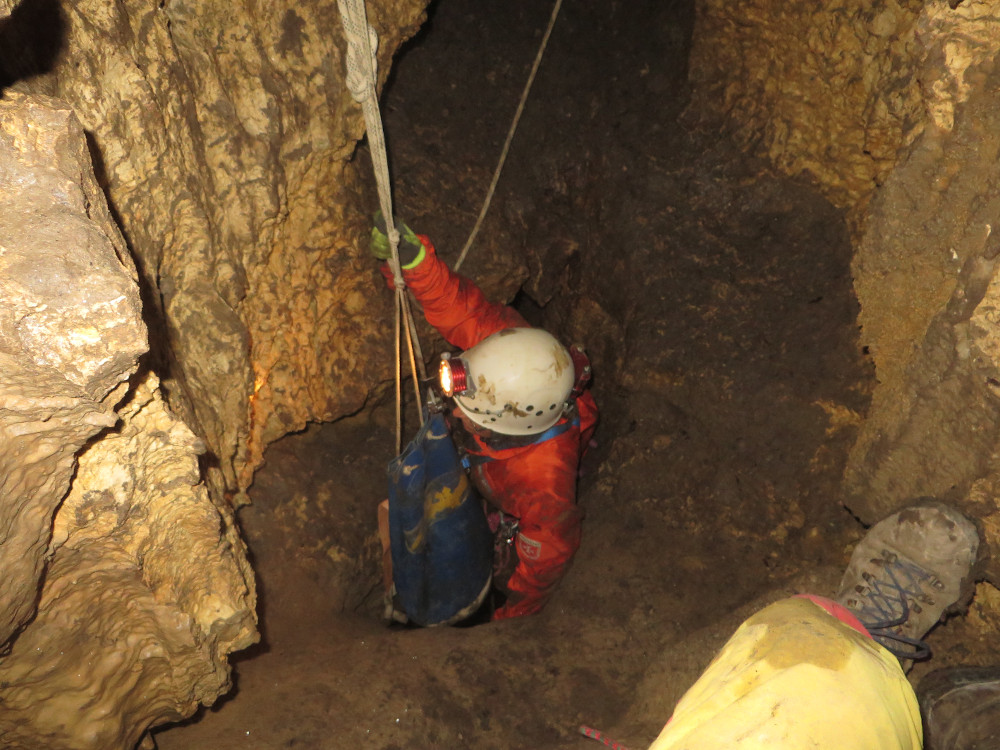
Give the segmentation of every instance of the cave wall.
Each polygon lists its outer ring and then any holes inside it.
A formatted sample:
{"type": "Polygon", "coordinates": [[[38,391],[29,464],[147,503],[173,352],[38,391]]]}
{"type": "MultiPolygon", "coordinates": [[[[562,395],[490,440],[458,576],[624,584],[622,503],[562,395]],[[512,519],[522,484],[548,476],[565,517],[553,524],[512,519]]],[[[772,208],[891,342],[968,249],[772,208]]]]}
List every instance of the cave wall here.
{"type": "Polygon", "coordinates": [[[895,167],[898,152],[918,134],[925,120],[921,84],[913,74],[918,47],[917,26],[924,0],[837,0],[821,3],[798,0],[780,3],[765,0],[729,4],[723,0],[698,0],[690,70],[694,99],[690,110],[709,120],[722,117],[739,144],[769,158],[785,174],[811,173],[835,205],[851,208],[868,197],[895,167]]]}
{"type": "Polygon", "coordinates": [[[147,346],[131,261],[107,214],[101,215],[101,196],[95,184],[78,184],[81,173],[89,163],[79,129],[74,132],[70,114],[25,100],[7,98],[0,109],[0,178],[5,187],[0,226],[0,316],[3,440],[1,488],[4,498],[2,559],[5,574],[0,582],[0,644],[4,644],[33,617],[39,581],[44,569],[52,517],[75,471],[75,454],[92,437],[118,421],[113,409],[127,389],[126,382],[147,346]]]}
{"type": "Polygon", "coordinates": [[[71,109],[57,99],[8,93],[0,103],[0,213],[0,404],[0,526],[4,531],[0,562],[5,573],[0,594],[0,743],[6,748],[133,748],[151,725],[186,717],[230,688],[228,655],[257,639],[253,580],[228,505],[215,506],[202,480],[198,458],[205,444],[165,407],[157,377],[139,363],[148,347],[136,269],[94,175],[85,133],[71,109]]]}
{"type": "Polygon", "coordinates": [[[70,491],[56,514],[37,614],[0,663],[1,736],[7,748],[134,748],[150,727],[191,717],[200,704],[210,705],[232,688],[227,655],[257,641],[253,577],[232,518],[210,501],[196,458],[204,444],[164,406],[156,376],[147,372],[117,411],[122,425],[89,445],[81,455],[70,491]]]}
{"type": "MultiPolygon", "coordinates": [[[[313,420],[330,419],[357,409],[385,373],[369,362],[388,362],[388,295],[373,301],[373,270],[363,246],[371,204],[368,167],[352,160],[363,121],[342,83],[343,49],[338,16],[331,2],[230,3],[171,0],[150,4],[82,0],[59,7],[52,57],[20,73],[8,91],[55,95],[65,103],[45,106],[78,117],[90,140],[100,186],[109,196],[124,242],[106,215],[97,220],[127,277],[132,318],[117,356],[97,380],[74,371],[46,381],[44,367],[75,368],[90,355],[37,344],[34,354],[0,353],[23,362],[3,368],[5,407],[15,420],[5,427],[6,507],[24,510],[5,522],[25,543],[4,549],[12,573],[0,598],[0,620],[10,652],[0,663],[10,722],[0,724],[0,736],[13,747],[129,747],[150,725],[185,716],[229,687],[225,655],[254,639],[252,582],[224,495],[245,490],[268,442],[313,420]],[[149,327],[170,346],[156,358],[164,386],[149,372],[126,384],[145,348],[136,311],[140,292],[149,327]],[[207,487],[199,481],[197,432],[209,451],[207,487]]],[[[700,4],[690,73],[696,92],[691,112],[715,112],[746,147],[766,154],[785,173],[810,173],[834,203],[849,211],[856,244],[856,287],[862,307],[862,342],[870,348],[879,374],[871,411],[853,455],[845,486],[852,511],[871,521],[917,494],[949,494],[991,527],[996,510],[992,453],[997,435],[994,261],[991,236],[994,214],[993,4],[933,2],[740,3],[706,0],[700,4]]],[[[380,74],[384,81],[392,52],[420,23],[423,1],[389,0],[368,5],[380,37],[380,74]]],[[[30,302],[0,327],[10,341],[46,329],[20,323],[37,317],[37,304],[30,302]]],[[[0,0],[0,13],[13,12],[0,34],[16,51],[25,6],[0,0]]],[[[84,178],[79,206],[103,206],[97,184],[84,178]]],[[[75,139],[75,174],[89,171],[80,138],[75,139]]],[[[31,169],[45,171],[47,162],[36,154],[31,169]]]]}
{"type": "MultiPolygon", "coordinates": [[[[914,74],[924,80],[953,82],[930,87],[947,95],[928,97],[928,123],[873,202],[855,261],[856,289],[862,304],[861,325],[876,362],[878,379],[870,414],[851,457],[846,477],[850,503],[867,517],[882,515],[914,495],[927,494],[965,502],[974,483],[992,475],[992,458],[1000,432],[1000,412],[995,385],[1000,365],[995,335],[997,238],[991,235],[1000,213],[996,195],[999,100],[995,93],[999,74],[993,62],[1000,41],[996,3],[963,4],[952,10],[944,4],[930,6],[919,23],[925,51],[914,74]]],[[[981,519],[996,512],[996,501],[974,510],[981,519]]]]}
{"type": "MultiPolygon", "coordinates": [[[[341,24],[333,2],[74,2],[0,0],[0,180],[5,196],[0,243],[4,302],[0,324],[0,454],[5,470],[0,486],[4,579],[0,584],[0,745],[12,748],[128,748],[151,745],[148,728],[188,717],[232,688],[227,655],[257,640],[253,576],[232,515],[268,443],[311,420],[330,419],[357,409],[390,366],[391,294],[369,301],[377,274],[367,255],[370,167],[352,159],[364,129],[360,110],[343,87],[341,24]]],[[[424,2],[368,3],[370,20],[379,31],[381,81],[401,40],[418,28],[424,2]]]]}
{"type": "MultiPolygon", "coordinates": [[[[90,135],[99,161],[98,171],[140,271],[155,342],[165,333],[170,349],[161,369],[172,406],[205,438],[214,459],[209,478],[216,494],[245,490],[268,442],[313,420],[330,419],[357,409],[384,372],[364,364],[392,362],[384,326],[392,306],[373,307],[368,301],[374,272],[363,248],[373,201],[364,200],[372,174],[351,159],[364,128],[360,110],[344,87],[342,30],[335,3],[329,0],[264,3],[178,0],[149,3],[84,0],[63,4],[50,28],[60,38],[47,71],[18,81],[13,88],[58,96],[71,106],[90,135]]],[[[368,2],[369,20],[380,34],[379,75],[384,81],[394,50],[419,27],[425,2],[418,0],[368,2]]],[[[4,30],[15,58],[17,44],[38,43],[18,31],[24,3],[4,30]]],[[[15,0],[0,0],[0,11],[12,11],[15,0]]]]}
{"type": "Polygon", "coordinates": [[[700,4],[692,69],[699,103],[749,148],[768,155],[777,168],[790,174],[809,173],[833,203],[846,209],[856,249],[853,271],[860,306],[861,343],[871,354],[877,371],[871,405],[845,474],[845,503],[865,521],[873,522],[919,496],[938,496],[963,506],[982,522],[990,540],[996,539],[995,450],[1000,433],[1000,353],[996,341],[996,227],[1000,209],[996,196],[998,103],[995,57],[1000,39],[1000,4],[993,2],[841,2],[819,6],[808,2],[730,4],[708,0],[700,4]]]}

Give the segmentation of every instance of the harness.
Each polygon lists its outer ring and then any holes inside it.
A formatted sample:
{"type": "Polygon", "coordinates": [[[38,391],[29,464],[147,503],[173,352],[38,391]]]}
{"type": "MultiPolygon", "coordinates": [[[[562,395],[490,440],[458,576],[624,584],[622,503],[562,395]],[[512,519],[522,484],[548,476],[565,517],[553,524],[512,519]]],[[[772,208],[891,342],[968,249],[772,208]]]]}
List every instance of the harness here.
{"type": "MultiPolygon", "coordinates": [[[[531,442],[515,446],[493,445],[494,450],[502,450],[513,447],[525,447],[540,444],[559,436],[574,427],[579,428],[581,423],[579,415],[576,411],[574,405],[572,418],[561,421],[539,435],[531,442]]],[[[494,457],[470,452],[460,446],[461,465],[468,471],[495,460],[494,457]]]]}
{"type": "MultiPolygon", "coordinates": [[[[517,563],[518,558],[515,546],[519,531],[519,519],[496,508],[487,514],[487,521],[493,536],[493,576],[495,585],[503,587],[517,563]]],[[[579,428],[581,421],[574,404],[572,417],[561,421],[537,436],[534,440],[519,447],[526,447],[540,444],[555,438],[574,427],[579,428]]],[[[492,456],[470,453],[460,448],[461,464],[473,479],[473,484],[476,484],[476,470],[496,459],[492,456]]],[[[497,445],[494,449],[503,449],[497,445]]]]}

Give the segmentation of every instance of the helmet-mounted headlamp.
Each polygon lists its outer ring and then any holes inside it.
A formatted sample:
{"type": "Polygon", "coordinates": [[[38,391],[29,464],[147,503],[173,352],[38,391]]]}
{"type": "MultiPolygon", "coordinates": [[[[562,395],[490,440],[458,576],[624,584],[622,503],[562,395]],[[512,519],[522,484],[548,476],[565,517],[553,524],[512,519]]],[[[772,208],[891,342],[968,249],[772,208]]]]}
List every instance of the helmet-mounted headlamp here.
{"type": "Polygon", "coordinates": [[[449,398],[457,394],[465,394],[471,390],[467,363],[462,358],[452,358],[450,354],[444,352],[441,356],[438,374],[439,384],[444,395],[449,398]]]}
{"type": "Polygon", "coordinates": [[[583,388],[589,375],[589,367],[582,350],[573,355],[551,334],[542,329],[526,327],[509,327],[494,333],[462,352],[443,356],[438,371],[437,389],[446,398],[451,398],[463,417],[478,426],[502,435],[541,435],[566,415],[567,405],[575,395],[573,387],[583,388]]]}

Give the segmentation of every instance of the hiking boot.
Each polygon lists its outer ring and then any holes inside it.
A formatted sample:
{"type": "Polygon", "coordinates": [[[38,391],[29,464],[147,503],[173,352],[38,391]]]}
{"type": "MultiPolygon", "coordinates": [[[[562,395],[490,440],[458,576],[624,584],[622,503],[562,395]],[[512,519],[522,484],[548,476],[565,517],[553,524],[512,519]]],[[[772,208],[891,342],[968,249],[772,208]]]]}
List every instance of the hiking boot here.
{"type": "Polygon", "coordinates": [[[995,750],[1000,747],[1000,667],[954,667],[931,672],[920,682],[917,693],[924,724],[925,750],[995,750]]]}
{"type": "Polygon", "coordinates": [[[922,639],[942,618],[949,608],[967,604],[973,592],[971,574],[977,559],[979,540],[975,525],[963,515],[944,505],[929,502],[906,508],[875,524],[857,545],[841,582],[837,601],[852,610],[874,639],[903,662],[906,670],[910,661],[930,658],[930,649],[922,639]]]}

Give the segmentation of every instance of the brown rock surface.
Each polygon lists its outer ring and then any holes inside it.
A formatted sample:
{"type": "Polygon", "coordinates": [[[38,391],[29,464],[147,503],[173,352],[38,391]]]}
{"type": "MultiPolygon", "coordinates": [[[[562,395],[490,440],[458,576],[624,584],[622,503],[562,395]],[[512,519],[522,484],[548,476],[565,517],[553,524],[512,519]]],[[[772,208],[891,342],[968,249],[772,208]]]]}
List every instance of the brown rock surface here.
{"type": "Polygon", "coordinates": [[[699,116],[722,113],[730,120],[739,143],[769,157],[782,171],[794,175],[804,172],[813,176],[836,206],[851,207],[871,193],[896,164],[897,152],[918,134],[924,119],[919,82],[913,75],[918,17],[925,4],[919,0],[837,0],[818,4],[804,0],[777,3],[766,0],[736,3],[721,0],[699,2],[691,61],[691,74],[699,116]]]}
{"type": "MultiPolygon", "coordinates": [[[[210,478],[217,493],[245,489],[267,443],[316,419],[329,419],[358,408],[383,372],[360,366],[371,361],[388,364],[385,337],[372,321],[390,321],[391,307],[368,305],[373,269],[360,243],[368,221],[362,186],[372,179],[350,160],[364,129],[361,113],[344,86],[342,29],[335,5],[317,0],[268,3],[172,0],[145,4],[83,0],[64,4],[60,15],[64,38],[52,72],[20,81],[16,88],[55,94],[68,101],[90,134],[100,157],[99,173],[142,273],[147,308],[157,336],[166,333],[174,360],[165,380],[172,403],[205,438],[216,459],[210,478]]],[[[418,28],[423,0],[368,2],[369,20],[379,33],[380,78],[385,79],[393,50],[418,28]]],[[[13,8],[14,0],[0,0],[0,12],[13,8]]],[[[12,58],[23,39],[11,38],[12,58]]]]}
{"type": "Polygon", "coordinates": [[[71,490],[55,518],[49,563],[36,618],[15,641],[11,653],[0,663],[1,737],[8,748],[133,748],[149,727],[189,717],[201,703],[210,704],[231,687],[227,654],[252,644],[257,639],[252,576],[231,516],[220,516],[200,479],[197,457],[201,442],[163,406],[156,377],[148,374],[118,411],[123,425],[90,445],[82,455],[71,490]]]}
{"type": "Polygon", "coordinates": [[[853,266],[863,340],[874,360],[878,378],[871,405],[846,471],[846,489],[851,510],[870,523],[922,495],[935,495],[971,507],[970,486],[994,472],[992,455],[1000,430],[1000,403],[997,399],[1000,354],[994,334],[996,241],[992,236],[1000,207],[995,198],[998,102],[996,96],[997,15],[994,3],[840,2],[817,5],[807,2],[732,4],[708,0],[700,5],[691,64],[697,110],[703,122],[722,113],[742,143],[766,155],[786,173],[809,172],[833,202],[850,210],[856,248],[853,266]]]}
{"type": "MultiPolygon", "coordinates": [[[[0,695],[5,707],[0,733],[5,747],[133,747],[151,725],[186,717],[230,688],[227,654],[256,640],[253,581],[226,495],[247,486],[266,443],[317,418],[332,418],[361,405],[380,373],[361,365],[381,357],[387,343],[378,325],[391,307],[368,305],[374,269],[356,240],[364,237],[363,185],[351,158],[363,128],[359,110],[343,87],[340,20],[326,3],[245,4],[172,2],[156,4],[19,4],[0,0],[1,80],[8,105],[2,117],[2,181],[19,200],[5,202],[2,226],[3,354],[5,544],[0,600],[0,640],[10,651],[0,664],[0,695]],[[130,394],[127,380],[147,346],[140,306],[157,344],[152,365],[166,376],[166,389],[147,371],[130,394]],[[210,499],[196,458],[207,446],[163,404],[164,396],[207,441],[210,499]],[[61,97],[53,108],[22,96],[40,92],[61,97]],[[113,224],[102,187],[125,236],[113,224]]],[[[401,38],[415,30],[422,2],[369,4],[370,19],[380,32],[381,79],[401,38]]]]}
{"type": "Polygon", "coordinates": [[[1000,102],[996,95],[997,18],[982,3],[972,3],[950,10],[946,4],[930,4],[920,18],[920,64],[913,74],[923,81],[929,121],[871,203],[854,262],[855,284],[861,306],[862,337],[875,359],[879,384],[873,395],[872,408],[852,452],[846,476],[850,507],[871,522],[922,494],[948,498],[982,516],[969,492],[975,482],[995,474],[994,448],[1000,433],[1000,402],[997,398],[1000,358],[995,325],[998,297],[996,272],[997,238],[993,235],[1000,209],[995,190],[1000,176],[995,163],[1000,144],[994,132],[1000,120],[1000,102]]]}
{"type": "Polygon", "coordinates": [[[90,171],[85,142],[72,112],[49,103],[10,95],[0,105],[0,180],[6,196],[0,205],[0,385],[3,471],[0,480],[0,522],[3,530],[0,548],[0,644],[4,644],[34,616],[38,585],[47,560],[52,517],[67,490],[75,468],[75,453],[89,440],[118,420],[113,410],[127,388],[126,381],[147,346],[133,268],[90,171]]]}
{"type": "Polygon", "coordinates": [[[129,380],[147,346],[136,272],[92,172],[86,141],[78,121],[64,103],[8,93],[0,104],[0,181],[5,193],[0,219],[0,452],[3,462],[0,514],[4,535],[0,550],[0,638],[7,652],[0,662],[0,740],[5,748],[132,748],[151,724],[183,718],[230,687],[227,654],[256,640],[253,583],[231,513],[213,505],[201,480],[197,456],[204,446],[163,404],[157,378],[147,372],[131,391],[129,380]]]}

